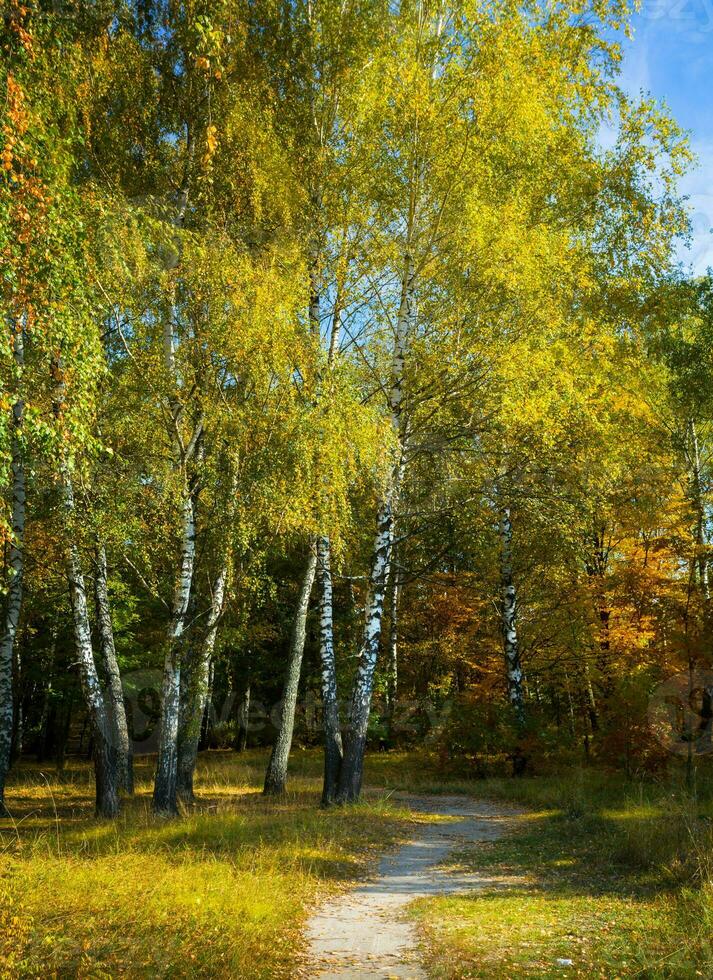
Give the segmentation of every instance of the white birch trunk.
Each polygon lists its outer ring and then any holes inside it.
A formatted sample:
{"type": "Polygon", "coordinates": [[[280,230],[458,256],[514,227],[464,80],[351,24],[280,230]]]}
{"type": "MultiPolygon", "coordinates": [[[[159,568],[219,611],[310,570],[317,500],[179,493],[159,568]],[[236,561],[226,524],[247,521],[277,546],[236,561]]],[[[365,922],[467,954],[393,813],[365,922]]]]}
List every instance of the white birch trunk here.
{"type": "Polygon", "coordinates": [[[202,723],[208,700],[211,663],[216,641],[219,622],[223,612],[228,572],[227,560],[219,572],[214,588],[205,631],[202,642],[182,666],[179,729],[177,739],[178,760],[177,785],[178,796],[185,802],[191,802],[194,797],[193,783],[202,723]]]}
{"type": "Polygon", "coordinates": [[[267,795],[278,795],[284,793],[286,785],[288,760],[293,736],[295,714],[306,634],[306,627],[309,603],[317,565],[316,548],[311,544],[293,621],[277,738],[271,754],[266,773],[263,793],[267,795]]]}
{"type": "Polygon", "coordinates": [[[360,796],[363,773],[363,766],[375,671],[381,634],[385,594],[391,558],[394,511],[403,478],[407,445],[407,433],[403,415],[403,387],[406,352],[415,319],[415,269],[412,255],[406,254],[404,262],[400,304],[393,349],[389,398],[392,425],[396,436],[398,457],[391,476],[390,484],[378,509],[376,531],[372,556],[369,591],[366,604],[363,634],[358,667],[351,697],[338,795],[338,800],[343,803],[355,800],[360,796]]]}
{"type": "Polygon", "coordinates": [[[248,673],[243,679],[241,687],[236,715],[236,731],[234,747],[237,752],[241,752],[246,751],[249,726],[251,695],[251,689],[250,674],[248,673]]]}
{"type": "Polygon", "coordinates": [[[690,455],[690,490],[695,518],[696,559],[698,584],[705,604],[710,601],[710,591],[708,565],[706,553],[705,511],[702,486],[700,452],[696,424],[691,420],[690,427],[691,450],[690,455]]]}
{"type": "MultiPolygon", "coordinates": [[[[180,702],[181,649],[193,581],[196,547],[195,543],[196,529],[195,522],[196,492],[185,469],[196,454],[203,424],[198,423],[187,447],[182,445],[178,433],[183,409],[177,394],[182,384],[176,361],[176,340],[174,326],[175,298],[171,304],[170,314],[163,323],[164,366],[169,383],[174,387],[168,398],[171,421],[169,436],[173,445],[175,470],[183,475],[182,523],[178,573],[174,589],[171,614],[167,634],[162,691],[159,746],[152,805],[154,814],[173,817],[178,814],[177,789],[178,738],[180,702]]],[[[195,156],[195,142],[190,127],[187,132],[187,157],[184,178],[179,193],[173,225],[179,231],[184,225],[188,207],[190,187],[195,156]]],[[[176,236],[175,251],[165,263],[167,271],[174,271],[180,263],[181,240],[176,236]]]]}
{"type": "MultiPolygon", "coordinates": [[[[10,546],[9,563],[10,578],[0,641],[0,815],[6,812],[4,797],[5,782],[11,761],[14,711],[13,682],[14,647],[20,616],[22,602],[24,567],[24,542],[26,495],[24,453],[21,434],[24,417],[24,400],[18,396],[12,410],[11,468],[12,472],[12,537],[10,546]]],[[[24,364],[24,338],[21,326],[15,324],[13,340],[14,359],[20,375],[24,364]]]]}
{"type": "Polygon", "coordinates": [[[75,505],[73,486],[69,471],[64,464],[62,476],[65,507],[69,518],[70,536],[67,565],[74,629],[75,643],[79,664],[81,684],[92,730],[94,745],[93,752],[96,782],[96,811],[98,816],[113,817],[117,815],[119,807],[117,770],[117,748],[114,741],[112,728],[94,659],[85,585],[79,551],[74,539],[75,505]]]}
{"type": "Polygon", "coordinates": [[[330,543],[328,537],[319,537],[317,541],[317,574],[320,592],[319,613],[321,684],[325,753],[322,805],[330,805],[336,798],[343,751],[338,697],[333,628],[333,595],[330,554],[330,543]]]}
{"type": "Polygon", "coordinates": [[[500,513],[499,527],[500,545],[500,599],[501,625],[506,673],[508,700],[514,709],[519,726],[524,723],[523,674],[521,664],[516,620],[517,614],[517,600],[512,568],[512,526],[509,506],[502,506],[500,513]]]}
{"type": "Polygon", "coordinates": [[[386,586],[388,576],[392,535],[392,498],[390,493],[381,504],[377,517],[377,528],[374,544],[369,589],[365,610],[365,617],[362,642],[349,710],[347,733],[339,784],[338,801],[343,802],[355,801],[360,795],[363,772],[363,764],[374,679],[380,638],[386,586]]]}
{"type": "Polygon", "coordinates": [[[182,506],[182,529],[180,553],[180,569],[174,589],[171,618],[169,625],[163,678],[158,757],[153,796],[153,811],[159,815],[172,816],[178,814],[177,797],[177,745],[180,699],[181,643],[184,632],[192,585],[195,560],[195,501],[192,489],[186,484],[182,506]]]}
{"type": "Polygon", "coordinates": [[[394,545],[392,560],[390,608],[387,677],[387,709],[389,738],[393,738],[393,728],[398,692],[398,606],[400,590],[400,578],[396,564],[396,549],[394,545]]]}
{"type": "Polygon", "coordinates": [[[98,543],[95,554],[95,596],[96,614],[100,651],[107,682],[110,713],[117,756],[118,777],[121,787],[129,794],[133,794],[133,774],[132,755],[120,673],[116,653],[111,612],[108,595],[106,551],[104,543],[98,543]]]}

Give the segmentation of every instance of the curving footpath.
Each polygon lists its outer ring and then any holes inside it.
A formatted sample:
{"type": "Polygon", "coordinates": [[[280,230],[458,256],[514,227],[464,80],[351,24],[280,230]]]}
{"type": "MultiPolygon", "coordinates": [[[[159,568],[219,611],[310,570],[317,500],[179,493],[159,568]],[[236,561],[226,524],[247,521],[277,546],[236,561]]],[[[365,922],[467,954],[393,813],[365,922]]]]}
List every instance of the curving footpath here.
{"type": "Polygon", "coordinates": [[[427,975],[419,964],[416,929],[403,913],[405,906],[415,898],[469,890],[496,883],[478,874],[452,874],[440,867],[453,849],[466,843],[493,840],[501,836],[514,816],[514,810],[460,796],[422,797],[399,795],[394,798],[416,812],[457,818],[447,822],[421,825],[418,836],[382,859],[376,877],[334,900],[311,918],[307,925],[310,962],[308,976],[317,980],[396,980],[426,980],[427,975]]]}

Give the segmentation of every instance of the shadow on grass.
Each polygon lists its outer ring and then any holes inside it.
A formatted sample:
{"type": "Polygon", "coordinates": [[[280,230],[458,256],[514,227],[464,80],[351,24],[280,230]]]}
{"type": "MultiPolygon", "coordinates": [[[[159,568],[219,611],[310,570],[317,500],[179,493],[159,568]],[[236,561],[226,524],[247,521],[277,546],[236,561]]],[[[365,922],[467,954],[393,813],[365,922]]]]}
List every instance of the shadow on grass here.
{"type": "Polygon", "coordinates": [[[247,866],[252,859],[339,884],[363,875],[371,854],[404,837],[408,826],[408,813],[383,800],[383,795],[347,808],[321,809],[317,754],[304,758],[291,774],[289,791],[282,797],[264,797],[260,789],[266,752],[241,753],[213,752],[204,754],[198,767],[196,802],[183,808],[180,818],[173,820],[156,819],[151,812],[151,780],[153,759],[141,759],[135,769],[137,791],[133,797],[123,799],[120,817],[114,821],[95,820],[92,770],[87,763],[73,763],[60,775],[29,764],[16,773],[8,794],[13,819],[3,821],[0,830],[0,850],[26,857],[34,851],[85,862],[119,854],[159,854],[171,864],[221,860],[247,866]]]}

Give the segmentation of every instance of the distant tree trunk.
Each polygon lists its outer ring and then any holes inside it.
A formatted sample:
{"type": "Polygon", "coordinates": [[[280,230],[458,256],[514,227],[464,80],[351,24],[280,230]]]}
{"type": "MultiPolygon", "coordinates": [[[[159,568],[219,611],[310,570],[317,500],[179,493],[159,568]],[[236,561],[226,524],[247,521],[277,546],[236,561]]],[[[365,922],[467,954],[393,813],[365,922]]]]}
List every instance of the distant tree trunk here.
{"type": "Polygon", "coordinates": [[[298,600],[292,626],[278,732],[267,768],[263,792],[267,795],[278,795],[284,793],[286,787],[287,769],[293,734],[295,714],[306,634],[306,626],[310,597],[315,576],[317,561],[316,547],[311,543],[306,567],[299,591],[298,600]]]}
{"type": "Polygon", "coordinates": [[[178,814],[177,797],[177,742],[179,722],[180,698],[181,650],[192,584],[195,559],[195,498],[191,488],[186,486],[184,490],[180,568],[174,590],[171,619],[169,625],[163,678],[158,757],[153,796],[153,810],[157,815],[174,816],[178,814]]]}
{"type": "Polygon", "coordinates": [[[585,691],[585,700],[587,712],[592,733],[599,731],[599,723],[596,700],[590,672],[589,665],[585,659],[583,670],[583,675],[585,691]]]}
{"type": "Polygon", "coordinates": [[[325,755],[324,756],[324,777],[322,803],[325,807],[334,802],[337,796],[339,776],[343,754],[337,684],[333,629],[333,596],[330,555],[330,543],[328,537],[319,537],[317,543],[317,574],[320,590],[319,612],[320,632],[321,685],[322,695],[325,755]]]}
{"type": "Polygon", "coordinates": [[[189,650],[181,677],[181,692],[179,726],[177,742],[178,757],[177,790],[179,798],[185,802],[191,802],[194,797],[193,782],[203,718],[209,693],[210,667],[215,645],[219,621],[223,610],[228,571],[227,564],[223,564],[215,583],[207,622],[201,645],[189,650]]]}
{"type": "MultiPolygon", "coordinates": [[[[36,758],[38,762],[43,762],[47,756],[48,751],[51,747],[51,737],[50,733],[53,725],[54,713],[51,703],[52,685],[51,675],[43,685],[43,697],[39,725],[39,735],[36,758]]],[[[54,652],[56,644],[56,635],[53,629],[50,662],[54,663],[54,652]]]]}
{"type": "Polygon", "coordinates": [[[389,739],[393,738],[393,729],[398,691],[398,605],[400,589],[400,579],[396,561],[396,550],[394,546],[392,560],[391,577],[390,612],[388,647],[387,678],[387,719],[389,739]]]}
{"type": "MultiPolygon", "coordinates": [[[[112,723],[106,706],[97,671],[93,653],[85,585],[78,548],[73,537],[74,531],[72,527],[68,551],[68,575],[76,645],[82,688],[91,726],[96,786],[96,812],[98,816],[115,817],[119,809],[117,754],[112,723]]],[[[75,507],[73,487],[70,474],[65,465],[63,469],[63,486],[66,509],[70,517],[70,523],[74,523],[75,507]]]]}
{"type": "Polygon", "coordinates": [[[597,613],[599,621],[598,656],[596,662],[600,678],[599,685],[602,695],[604,705],[613,692],[614,680],[612,673],[610,631],[610,610],[607,605],[606,586],[606,577],[608,565],[607,529],[605,525],[599,526],[595,525],[591,540],[592,550],[586,565],[586,571],[592,585],[598,607],[597,613]]]}
{"type": "Polygon", "coordinates": [[[523,749],[522,740],[526,723],[523,678],[517,629],[517,598],[512,565],[512,526],[509,506],[502,506],[500,513],[499,527],[500,541],[500,598],[501,626],[506,673],[508,699],[514,711],[518,733],[512,756],[513,774],[517,776],[523,774],[527,767],[527,757],[523,749]]]}
{"type": "Polygon", "coordinates": [[[690,445],[689,460],[689,470],[690,496],[695,518],[695,529],[697,580],[705,606],[710,600],[710,591],[708,565],[706,553],[705,510],[701,473],[700,450],[695,422],[691,420],[689,424],[690,445]]]}
{"type": "Polygon", "coordinates": [[[65,701],[64,697],[61,704],[64,712],[56,711],[56,724],[58,735],[56,742],[55,755],[55,759],[57,772],[61,775],[64,770],[67,748],[69,740],[73,710],[75,698],[75,686],[71,685],[65,705],[65,701]]]}
{"type": "Polygon", "coordinates": [[[199,751],[208,749],[210,746],[210,740],[215,718],[215,714],[213,702],[213,695],[215,679],[215,665],[213,657],[209,661],[208,667],[207,690],[204,704],[199,742],[199,751]]]}
{"type": "Polygon", "coordinates": [[[233,745],[236,752],[241,752],[246,751],[249,725],[251,690],[251,682],[250,671],[248,667],[243,676],[239,690],[236,717],[236,731],[233,745]]]}
{"type": "MultiPolygon", "coordinates": [[[[9,562],[10,578],[0,639],[0,815],[7,813],[4,800],[5,783],[11,761],[13,737],[14,713],[13,681],[15,640],[21,612],[24,569],[24,540],[26,499],[24,453],[22,442],[22,428],[24,417],[24,401],[19,396],[13,405],[12,416],[11,463],[12,479],[12,537],[10,545],[9,562]]],[[[24,364],[24,338],[21,325],[14,325],[13,344],[14,358],[19,373],[24,364]]]]}
{"type": "Polygon", "coordinates": [[[116,654],[112,621],[108,595],[106,551],[103,542],[98,542],[95,552],[95,575],[94,579],[96,614],[100,651],[107,683],[107,692],[117,754],[118,776],[120,785],[127,794],[133,794],[133,762],[126,715],[121,678],[116,654]]]}
{"type": "Polygon", "coordinates": [[[22,753],[24,736],[25,704],[25,694],[23,689],[22,665],[19,651],[16,642],[13,654],[13,673],[14,707],[10,759],[11,768],[18,761],[22,753]]]}
{"type": "Polygon", "coordinates": [[[499,529],[500,543],[500,602],[501,626],[506,672],[508,699],[514,710],[518,724],[524,726],[525,714],[522,671],[516,622],[517,612],[517,598],[513,575],[512,556],[512,526],[509,506],[502,506],[500,513],[499,529]]]}

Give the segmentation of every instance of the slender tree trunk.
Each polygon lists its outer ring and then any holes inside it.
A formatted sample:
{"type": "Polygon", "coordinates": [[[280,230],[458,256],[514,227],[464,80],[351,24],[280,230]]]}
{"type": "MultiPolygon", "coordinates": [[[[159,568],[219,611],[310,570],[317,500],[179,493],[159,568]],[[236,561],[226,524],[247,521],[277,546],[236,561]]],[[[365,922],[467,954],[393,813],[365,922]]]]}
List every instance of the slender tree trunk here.
{"type": "Polygon", "coordinates": [[[321,680],[325,749],[322,805],[327,806],[334,802],[337,796],[339,776],[343,755],[337,685],[333,627],[333,594],[330,561],[330,543],[328,537],[319,537],[317,543],[317,573],[320,590],[320,603],[319,607],[321,680]]]}
{"type": "Polygon", "coordinates": [[[71,685],[65,705],[64,698],[61,705],[62,711],[57,709],[55,717],[55,724],[57,735],[54,755],[57,773],[61,775],[64,770],[71,726],[71,722],[75,698],[75,686],[71,685]]]}
{"type": "Polygon", "coordinates": [[[407,345],[415,323],[415,288],[416,276],[413,258],[408,252],[404,258],[401,297],[392,357],[389,403],[392,424],[398,445],[398,459],[394,467],[389,486],[377,512],[377,524],[371,566],[369,591],[366,604],[363,634],[357,671],[351,697],[337,800],[342,803],[357,800],[360,794],[363,776],[363,767],[374,678],[380,640],[386,587],[391,559],[394,511],[403,479],[408,438],[403,412],[403,384],[407,345]]]}
{"type": "Polygon", "coordinates": [[[523,679],[516,622],[517,612],[516,590],[513,577],[512,556],[512,528],[510,510],[509,506],[503,506],[500,512],[499,532],[500,538],[500,599],[501,625],[506,672],[508,699],[514,710],[519,727],[524,727],[525,713],[523,687],[523,679]]]}
{"type": "Polygon", "coordinates": [[[371,569],[369,593],[367,598],[362,645],[349,710],[345,744],[337,800],[342,803],[357,800],[361,791],[363,768],[374,676],[379,646],[386,585],[388,575],[392,534],[392,497],[388,494],[379,509],[371,569]]]}
{"type": "Polygon", "coordinates": [[[181,698],[177,746],[178,756],[177,789],[179,798],[185,802],[192,802],[194,798],[193,782],[203,719],[209,692],[210,668],[215,645],[219,621],[223,610],[228,570],[225,563],[219,572],[214,588],[205,632],[200,645],[189,652],[181,677],[181,698]]]}
{"type": "Polygon", "coordinates": [[[689,426],[691,443],[690,462],[690,490],[695,519],[695,527],[697,578],[702,597],[705,605],[710,601],[710,591],[708,565],[706,553],[705,510],[701,474],[700,451],[695,423],[691,421],[689,426]]]}
{"type": "Polygon", "coordinates": [[[236,715],[236,732],[234,742],[234,749],[238,752],[246,751],[249,725],[251,690],[251,686],[250,673],[248,669],[242,679],[236,715]]]}
{"type": "MultiPolygon", "coordinates": [[[[11,444],[12,464],[12,535],[9,558],[10,578],[0,639],[0,815],[6,813],[4,798],[5,783],[11,760],[13,735],[14,705],[13,691],[14,649],[22,602],[24,567],[24,539],[26,499],[24,454],[22,442],[22,428],[24,417],[24,401],[19,396],[12,409],[12,440],[11,444]]],[[[15,324],[13,340],[14,357],[18,372],[22,371],[24,360],[24,338],[21,326],[15,324]]]]}
{"type": "Polygon", "coordinates": [[[133,762],[126,715],[121,678],[116,654],[112,621],[108,595],[106,551],[104,544],[100,541],[95,550],[95,603],[100,652],[107,682],[107,692],[117,754],[118,776],[120,785],[127,794],[133,794],[133,762]]]}
{"type": "Polygon", "coordinates": [[[186,804],[194,801],[194,774],[204,722],[204,714],[209,682],[209,664],[203,660],[200,637],[196,636],[184,646],[181,665],[179,713],[177,740],[177,798],[186,804]]]}
{"type": "MultiPolygon", "coordinates": [[[[84,577],[81,566],[80,555],[71,530],[71,535],[68,552],[68,574],[74,629],[75,642],[79,663],[81,683],[92,732],[94,765],[96,784],[96,812],[98,816],[115,817],[119,809],[117,750],[113,735],[113,728],[102,690],[94,659],[84,577]]],[[[65,504],[72,525],[75,514],[74,492],[71,477],[65,465],[62,476],[65,504]]]]}
{"type": "MultiPolygon", "coordinates": [[[[196,548],[196,486],[187,473],[187,468],[197,454],[202,435],[202,422],[198,421],[187,446],[183,445],[178,432],[183,411],[178,395],[182,382],[176,361],[176,338],[174,328],[176,313],[175,282],[170,315],[163,319],[163,360],[168,382],[172,389],[167,402],[172,421],[168,433],[173,445],[174,470],[183,474],[183,489],[179,567],[175,584],[165,652],[159,737],[159,745],[152,806],[155,814],[163,816],[177,816],[177,745],[180,705],[181,652],[193,580],[196,548]]],[[[183,179],[177,198],[177,208],[171,223],[177,232],[185,226],[195,157],[196,142],[192,128],[186,125],[186,161],[183,179]]],[[[173,249],[168,249],[164,261],[166,272],[175,272],[181,263],[182,241],[177,233],[173,249]]]]}
{"type": "Polygon", "coordinates": [[[210,745],[211,734],[214,726],[215,714],[213,702],[213,692],[215,680],[215,663],[211,656],[208,666],[207,689],[204,705],[201,726],[201,730],[199,742],[199,750],[206,750],[210,745]]]}
{"type": "Polygon", "coordinates": [[[310,597],[315,576],[317,561],[316,548],[311,544],[305,571],[299,592],[297,605],[292,625],[287,668],[283,692],[278,734],[267,768],[263,792],[267,795],[278,795],[284,793],[286,785],[287,769],[293,734],[295,714],[306,634],[306,626],[310,597]]]}
{"type": "Polygon", "coordinates": [[[23,682],[21,658],[16,643],[13,653],[13,673],[14,707],[10,759],[10,767],[14,766],[21,756],[23,748],[24,736],[25,708],[25,695],[23,682]]]}
{"type": "Polygon", "coordinates": [[[591,679],[591,674],[588,663],[585,658],[583,670],[583,675],[586,699],[586,706],[592,733],[599,731],[599,722],[596,699],[591,679]]]}
{"type": "Polygon", "coordinates": [[[396,563],[396,549],[394,545],[392,558],[391,577],[390,612],[388,647],[387,682],[387,719],[389,739],[393,739],[393,729],[398,691],[398,605],[400,590],[400,579],[396,563]]]}
{"type": "Polygon", "coordinates": [[[174,816],[178,814],[177,797],[177,746],[180,700],[181,649],[192,584],[195,559],[195,500],[191,487],[185,486],[183,504],[180,572],[175,585],[171,618],[169,626],[162,689],[162,701],[159,734],[159,747],[153,797],[153,810],[157,815],[174,816]]]}

